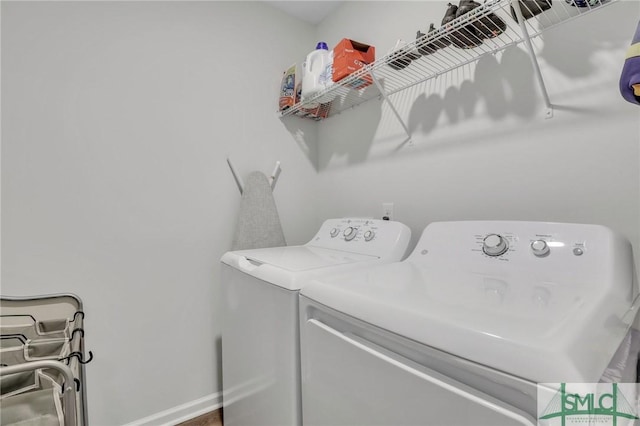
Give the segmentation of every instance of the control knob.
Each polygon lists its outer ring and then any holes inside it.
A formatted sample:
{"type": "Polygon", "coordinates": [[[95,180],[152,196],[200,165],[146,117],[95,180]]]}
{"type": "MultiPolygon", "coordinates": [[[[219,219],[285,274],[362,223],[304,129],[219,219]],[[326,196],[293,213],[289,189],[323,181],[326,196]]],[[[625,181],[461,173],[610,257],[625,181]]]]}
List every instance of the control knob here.
{"type": "Polygon", "coordinates": [[[550,249],[546,241],[542,240],[536,240],[532,242],[530,246],[532,251],[535,256],[539,257],[543,257],[547,255],[550,251],[550,249]]]}
{"type": "Polygon", "coordinates": [[[331,228],[330,235],[332,238],[336,237],[339,233],[339,229],[337,228],[333,228],[332,230],[331,228]]]}
{"type": "Polygon", "coordinates": [[[369,241],[373,239],[375,235],[375,232],[371,230],[369,230],[364,233],[364,237],[365,241],[369,241]]]}
{"type": "Polygon", "coordinates": [[[484,238],[483,243],[483,252],[490,256],[499,256],[505,253],[508,249],[508,243],[506,239],[500,235],[496,234],[489,234],[484,238]]]}
{"type": "Polygon", "coordinates": [[[350,241],[354,239],[357,234],[357,228],[351,227],[347,227],[343,233],[344,238],[346,241],[350,241]]]}

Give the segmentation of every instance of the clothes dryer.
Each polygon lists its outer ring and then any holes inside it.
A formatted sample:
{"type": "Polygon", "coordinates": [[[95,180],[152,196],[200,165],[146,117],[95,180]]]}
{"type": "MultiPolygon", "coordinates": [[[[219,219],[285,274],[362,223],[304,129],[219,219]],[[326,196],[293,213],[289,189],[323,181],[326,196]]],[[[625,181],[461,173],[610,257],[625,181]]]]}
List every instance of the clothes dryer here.
{"type": "Polygon", "coordinates": [[[410,229],[399,222],[352,218],[348,219],[332,219],[325,221],[315,236],[305,245],[228,252],[222,258],[223,319],[222,330],[223,400],[225,425],[301,425],[298,293],[308,280],[357,269],[364,271],[375,265],[401,260],[406,255],[410,237],[410,229]]]}
{"type": "MultiPolygon", "coordinates": [[[[598,383],[629,330],[637,312],[638,290],[634,277],[633,257],[630,243],[603,226],[551,223],[483,221],[431,223],[425,230],[412,254],[404,261],[330,278],[316,279],[304,288],[300,294],[303,412],[305,425],[453,425],[458,426],[537,425],[537,383],[598,383]]],[[[634,373],[638,353],[617,360],[629,364],[623,370],[634,373]]]]}

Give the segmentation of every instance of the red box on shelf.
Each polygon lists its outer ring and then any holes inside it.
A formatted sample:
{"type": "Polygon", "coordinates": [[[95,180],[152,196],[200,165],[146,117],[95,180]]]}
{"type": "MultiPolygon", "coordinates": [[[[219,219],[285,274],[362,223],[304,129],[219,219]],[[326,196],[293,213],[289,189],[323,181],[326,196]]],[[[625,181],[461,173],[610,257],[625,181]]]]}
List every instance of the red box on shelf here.
{"type": "MultiPolygon", "coordinates": [[[[375,47],[359,42],[344,38],[333,48],[333,73],[332,78],[334,82],[338,82],[349,75],[367,65],[375,61],[375,47]]],[[[360,89],[368,86],[373,83],[371,75],[365,74],[347,86],[357,89],[360,89]]]]}

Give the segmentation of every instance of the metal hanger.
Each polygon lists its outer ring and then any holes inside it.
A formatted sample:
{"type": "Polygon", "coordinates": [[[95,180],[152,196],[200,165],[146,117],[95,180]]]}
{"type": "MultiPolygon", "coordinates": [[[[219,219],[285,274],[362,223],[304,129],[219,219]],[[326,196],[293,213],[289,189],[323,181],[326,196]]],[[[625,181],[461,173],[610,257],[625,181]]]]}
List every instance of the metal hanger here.
{"type": "Polygon", "coordinates": [[[80,364],[86,364],[92,361],[93,357],[93,355],[91,351],[88,352],[89,356],[88,360],[84,360],[84,357],[82,353],[77,351],[73,351],[75,352],[72,352],[67,356],[59,359],[58,361],[67,361],[67,365],[71,364],[70,363],[71,358],[76,358],[80,364]]]}
{"type": "Polygon", "coordinates": [[[70,341],[72,341],[74,338],[76,332],[80,332],[81,334],[81,338],[84,338],[85,333],[83,328],[77,328],[73,330],[70,337],[70,341]]]}

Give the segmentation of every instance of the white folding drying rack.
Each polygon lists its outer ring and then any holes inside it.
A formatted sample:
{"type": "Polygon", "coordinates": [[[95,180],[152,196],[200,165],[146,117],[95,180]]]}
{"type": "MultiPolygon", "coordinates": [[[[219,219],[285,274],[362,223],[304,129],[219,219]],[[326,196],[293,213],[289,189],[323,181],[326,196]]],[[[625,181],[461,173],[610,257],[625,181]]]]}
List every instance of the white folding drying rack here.
{"type": "Polygon", "coordinates": [[[28,424],[29,418],[23,418],[28,412],[38,416],[44,424],[58,424],[65,426],[88,426],[86,391],[85,366],[94,356],[89,350],[89,357],[85,358],[84,337],[84,315],[82,300],[74,294],[57,294],[28,297],[0,297],[0,328],[2,339],[0,350],[0,373],[2,384],[0,424],[8,426],[15,423],[28,424]],[[45,406],[54,408],[47,412],[45,406]]]}

